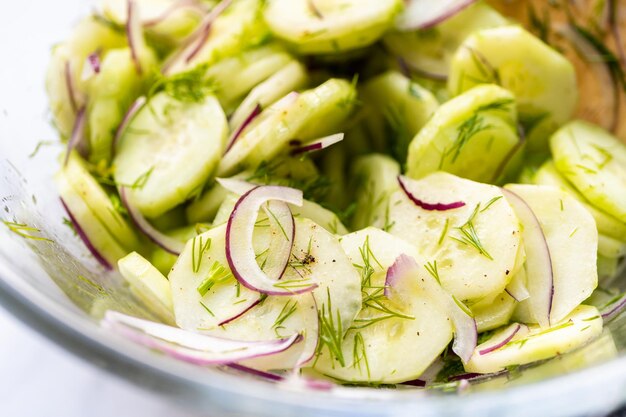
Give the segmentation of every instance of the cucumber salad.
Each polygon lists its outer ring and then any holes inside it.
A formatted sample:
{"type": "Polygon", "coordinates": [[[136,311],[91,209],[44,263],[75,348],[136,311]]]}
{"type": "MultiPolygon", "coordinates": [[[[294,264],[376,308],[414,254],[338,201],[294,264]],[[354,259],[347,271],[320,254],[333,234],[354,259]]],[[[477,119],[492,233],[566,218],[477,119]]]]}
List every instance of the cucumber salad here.
{"type": "Polygon", "coordinates": [[[338,384],[375,386],[401,384],[425,387],[497,375],[575,350],[599,337],[605,324],[626,307],[626,297],[616,291],[596,302],[598,291],[619,286],[621,260],[626,254],[626,146],[617,128],[586,114],[589,87],[569,54],[583,37],[582,57],[611,56],[617,106],[626,85],[620,43],[601,43],[620,32],[582,26],[567,2],[551,2],[551,8],[569,17],[553,30],[575,35],[569,49],[555,46],[554,40],[515,14],[516,2],[457,0],[104,0],[94,13],[81,20],[70,37],[54,47],[45,82],[55,125],[66,146],[55,181],[70,223],[101,268],[122,279],[132,295],[147,311],[143,317],[109,309],[102,316],[101,326],[162,354],[200,366],[220,366],[274,381],[306,382],[309,387],[326,389],[338,384]]]}

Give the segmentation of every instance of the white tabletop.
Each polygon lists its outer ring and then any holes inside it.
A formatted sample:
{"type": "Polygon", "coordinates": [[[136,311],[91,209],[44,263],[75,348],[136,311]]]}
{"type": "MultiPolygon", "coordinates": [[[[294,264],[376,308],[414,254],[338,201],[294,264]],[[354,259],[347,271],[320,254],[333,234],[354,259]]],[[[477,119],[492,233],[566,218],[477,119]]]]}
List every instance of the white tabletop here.
{"type": "Polygon", "coordinates": [[[0,416],[23,417],[127,417],[190,417],[198,414],[184,411],[182,407],[168,403],[156,396],[91,366],[52,343],[18,321],[4,310],[0,309],[0,388],[0,416]]]}

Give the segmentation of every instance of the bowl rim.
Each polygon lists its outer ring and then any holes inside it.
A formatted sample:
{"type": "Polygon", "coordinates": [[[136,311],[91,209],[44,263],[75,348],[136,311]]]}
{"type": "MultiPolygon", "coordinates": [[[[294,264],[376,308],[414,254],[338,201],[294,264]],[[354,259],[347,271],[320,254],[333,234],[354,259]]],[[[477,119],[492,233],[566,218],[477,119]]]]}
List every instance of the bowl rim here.
{"type": "Polygon", "coordinates": [[[22,278],[10,260],[5,257],[4,262],[0,262],[0,304],[20,320],[66,350],[109,373],[197,409],[218,408],[233,411],[242,411],[277,415],[278,411],[291,415],[296,412],[329,413],[336,415],[383,416],[419,411],[419,415],[461,415],[459,411],[471,410],[470,414],[520,405],[520,399],[541,410],[552,409],[557,410],[556,415],[586,414],[610,411],[626,403],[626,356],[537,382],[511,387],[471,393],[467,395],[423,395],[411,390],[376,390],[364,388],[347,389],[341,394],[310,390],[306,391],[278,390],[274,384],[223,373],[215,369],[200,368],[163,356],[132,343],[100,327],[86,314],[82,317],[48,297],[22,278]],[[602,390],[589,390],[594,385],[602,386],[602,390]],[[357,389],[361,394],[354,395],[357,389]]]}

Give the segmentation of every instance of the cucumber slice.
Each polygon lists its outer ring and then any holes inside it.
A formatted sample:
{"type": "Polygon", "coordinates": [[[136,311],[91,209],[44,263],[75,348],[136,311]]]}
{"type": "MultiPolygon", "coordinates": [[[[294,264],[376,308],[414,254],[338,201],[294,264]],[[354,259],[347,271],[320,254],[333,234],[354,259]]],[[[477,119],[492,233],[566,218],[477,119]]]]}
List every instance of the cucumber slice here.
{"type": "Polygon", "coordinates": [[[125,36],[91,16],[80,21],[67,41],[54,47],[49,65],[46,74],[46,89],[55,126],[64,140],[70,137],[79,107],[84,104],[84,96],[86,92],[85,80],[83,80],[84,69],[89,55],[97,51],[105,52],[111,49],[126,46],[125,36]],[[71,84],[74,93],[72,98],[68,84],[68,80],[71,84]]]}
{"type": "Polygon", "coordinates": [[[431,92],[400,73],[395,71],[389,71],[368,81],[360,90],[368,116],[365,120],[365,124],[369,127],[371,136],[386,141],[380,149],[385,150],[391,148],[392,155],[399,160],[406,160],[409,143],[431,117],[439,106],[439,102],[431,92]]]}
{"type": "Polygon", "coordinates": [[[224,156],[221,161],[217,172],[217,176],[227,176],[232,175],[246,168],[256,168],[264,162],[270,161],[278,155],[288,149],[289,141],[296,139],[303,141],[326,135],[336,129],[349,115],[353,109],[356,93],[354,86],[344,80],[336,79],[331,79],[314,89],[305,91],[294,100],[290,100],[287,96],[265,110],[242,133],[233,146],[224,156]]]}
{"type": "Polygon", "coordinates": [[[121,139],[119,150],[114,162],[116,183],[132,187],[134,201],[140,211],[148,217],[156,217],[189,199],[209,178],[217,165],[223,149],[228,129],[226,118],[216,98],[208,95],[201,103],[185,103],[177,101],[163,92],[152,98],[146,106],[138,112],[121,139]]]}
{"type": "Polygon", "coordinates": [[[254,87],[232,115],[230,121],[231,131],[235,131],[246,119],[258,104],[262,109],[266,108],[277,101],[282,97],[293,91],[296,91],[304,87],[308,84],[308,76],[307,71],[303,64],[296,60],[292,60],[271,76],[261,83],[254,87]]]}
{"type": "MultiPolygon", "coordinates": [[[[179,42],[189,35],[200,23],[203,12],[198,4],[190,4],[184,5],[180,0],[135,0],[136,7],[144,29],[148,35],[163,43],[174,43],[179,42]]],[[[116,24],[122,26],[127,23],[127,0],[104,0],[101,5],[101,11],[102,15],[116,24]]]]}
{"type": "Polygon", "coordinates": [[[95,215],[87,204],[70,184],[66,176],[62,171],[55,175],[54,180],[61,198],[73,217],[85,234],[92,246],[112,268],[117,262],[129,252],[121,246],[113,237],[95,215]]]}
{"type": "Polygon", "coordinates": [[[325,54],[336,53],[356,49],[370,45],[380,38],[387,29],[392,26],[395,15],[401,10],[402,4],[400,0],[344,0],[340,2],[329,0],[269,0],[266,5],[264,16],[273,33],[278,37],[288,42],[301,54],[325,54]]]}
{"type": "Polygon", "coordinates": [[[336,352],[329,352],[328,348],[322,350],[314,366],[317,371],[332,377],[351,382],[395,383],[415,379],[436,359],[451,341],[453,329],[446,313],[421,284],[423,280],[434,280],[424,271],[422,276],[415,279],[410,288],[405,289],[405,304],[396,304],[382,295],[387,270],[402,253],[412,257],[418,256],[416,248],[404,241],[376,228],[368,228],[342,237],[341,244],[349,259],[361,271],[363,296],[369,306],[377,306],[374,299],[395,313],[414,318],[391,317],[381,320],[376,319],[388,315],[372,307],[364,307],[343,339],[341,348],[342,357],[338,360],[336,352]]]}
{"type": "Polygon", "coordinates": [[[209,66],[226,57],[236,56],[242,51],[260,44],[268,38],[269,31],[261,15],[262,0],[234,0],[211,24],[207,36],[200,36],[194,41],[184,46],[173,54],[164,65],[163,72],[167,75],[172,75],[188,71],[202,65],[209,66]]]}
{"type": "MultiPolygon", "coordinates": [[[[217,261],[228,270],[224,252],[225,225],[214,228],[189,242],[170,275],[177,325],[186,329],[205,332],[230,338],[243,338],[247,340],[265,340],[277,337],[288,329],[277,329],[276,322],[288,300],[296,301],[301,297],[310,297],[310,293],[299,296],[270,296],[261,304],[248,311],[244,315],[221,326],[217,326],[223,317],[235,317],[241,300],[258,299],[259,294],[239,286],[232,275],[223,283],[214,286],[202,298],[196,289],[206,278],[212,264],[217,261]],[[206,245],[207,239],[211,239],[210,247],[199,253],[199,238],[206,245]],[[200,267],[193,271],[192,255],[194,249],[196,264],[200,267]],[[218,317],[211,316],[209,310],[218,317]],[[238,286],[240,292],[237,297],[238,286]]],[[[292,254],[293,260],[281,279],[285,281],[309,277],[319,284],[313,293],[319,307],[331,297],[335,310],[333,314],[341,318],[342,328],[348,330],[361,307],[361,299],[359,274],[344,253],[337,239],[318,225],[307,219],[295,218],[296,232],[292,254]],[[301,261],[307,259],[306,264],[301,261]]],[[[254,237],[255,251],[261,255],[268,249],[270,238],[261,216],[254,237]]],[[[279,368],[288,368],[291,364],[284,358],[279,368]]],[[[262,367],[277,367],[264,361],[262,367]]]]}
{"type": "Polygon", "coordinates": [[[167,324],[173,324],[174,320],[172,298],[169,282],[152,264],[136,252],[132,252],[118,261],[119,272],[129,283],[132,294],[139,300],[153,313],[167,324]]]}
{"type": "Polygon", "coordinates": [[[228,110],[233,108],[240,99],[256,86],[277,72],[293,59],[290,55],[277,45],[268,45],[246,51],[237,56],[224,59],[209,67],[206,73],[207,79],[211,80],[216,90],[215,93],[223,107],[228,110]]]}
{"type": "Polygon", "coordinates": [[[407,175],[413,178],[421,178],[433,172],[440,170],[481,182],[494,182],[500,175],[503,169],[520,142],[517,132],[517,117],[515,99],[511,93],[495,85],[477,87],[443,104],[410,143],[407,164],[407,175]]]}
{"type": "Polygon", "coordinates": [[[353,189],[356,190],[356,204],[358,208],[352,220],[352,227],[357,230],[368,226],[372,226],[387,230],[392,220],[389,216],[389,198],[398,188],[397,178],[400,173],[400,165],[390,157],[378,154],[359,157],[352,166],[352,177],[354,181],[353,189]]]}
{"type": "Polygon", "coordinates": [[[626,187],[626,146],[609,133],[594,125],[583,121],[575,121],[565,126],[553,135],[550,141],[550,146],[556,167],[560,173],[572,183],[580,193],[584,195],[591,204],[613,216],[622,222],[626,222],[626,195],[623,191],[626,187]]]}
{"type": "Polygon", "coordinates": [[[533,127],[539,122],[547,123],[551,128],[534,140],[529,137],[529,146],[533,151],[546,150],[546,140],[551,132],[570,119],[577,105],[577,92],[576,75],[573,65],[562,55],[519,26],[505,26],[481,30],[469,36],[458,49],[452,61],[448,86],[453,95],[458,95],[480,84],[496,83],[511,91],[516,97],[521,120],[525,123],[532,137],[533,127]]]}
{"type": "Polygon", "coordinates": [[[516,267],[517,254],[521,243],[520,225],[517,218],[498,187],[466,180],[447,173],[437,172],[417,181],[405,179],[407,189],[421,200],[434,204],[439,203],[464,202],[464,207],[443,211],[425,210],[413,203],[402,190],[395,192],[390,199],[390,217],[394,221],[389,229],[390,233],[413,243],[418,249],[422,257],[432,263],[436,260],[442,287],[464,303],[473,304],[484,299],[492,299],[503,292],[508,284],[516,267]]]}
{"type": "Polygon", "coordinates": [[[477,327],[479,333],[495,329],[508,324],[515,309],[517,302],[505,292],[496,297],[494,300],[489,303],[480,303],[471,307],[477,327]]]}
{"type": "Polygon", "coordinates": [[[117,49],[109,51],[102,59],[100,72],[93,77],[88,86],[89,103],[88,110],[88,134],[90,146],[90,160],[94,163],[99,163],[103,160],[107,162],[111,159],[113,147],[113,140],[117,129],[122,121],[127,110],[138,96],[145,92],[147,88],[147,82],[153,71],[156,64],[156,58],[152,50],[145,47],[140,49],[139,61],[141,62],[142,74],[138,74],[135,62],[133,61],[130,48],[117,49]]]}
{"type": "Polygon", "coordinates": [[[393,54],[402,58],[410,67],[416,71],[416,75],[437,76],[444,78],[449,73],[450,63],[456,50],[469,35],[481,29],[503,26],[509,24],[508,20],[482,1],[468,7],[434,27],[429,29],[410,32],[389,32],[384,38],[384,44],[393,54]]]}
{"type": "Polygon", "coordinates": [[[626,223],[621,221],[590,204],[588,200],[565,179],[558,171],[552,161],[546,161],[533,176],[533,183],[539,185],[553,186],[561,189],[567,192],[583,204],[587,210],[591,213],[595,220],[599,233],[621,241],[626,241],[626,223]]]}
{"type": "Polygon", "coordinates": [[[135,250],[142,247],[135,232],[129,223],[116,209],[107,193],[93,177],[89,172],[85,164],[77,153],[72,152],[67,162],[62,171],[64,176],[76,193],[78,193],[99,221],[107,230],[112,237],[117,241],[119,245],[129,250],[135,250]]]}
{"type": "Polygon", "coordinates": [[[493,335],[491,339],[480,345],[476,348],[471,360],[465,366],[466,372],[489,373],[497,372],[509,366],[521,365],[547,359],[573,350],[590,342],[601,334],[603,323],[599,312],[595,307],[580,305],[567,316],[547,330],[543,330],[538,326],[529,326],[529,333],[519,332],[507,343],[501,348],[481,356],[480,351],[493,345],[493,341],[497,340],[503,336],[497,333],[493,335]]]}
{"type": "Polygon", "coordinates": [[[598,237],[598,255],[608,258],[614,258],[618,259],[626,256],[626,242],[616,240],[616,239],[606,236],[600,234],[598,237]]]}
{"type": "Polygon", "coordinates": [[[512,184],[505,186],[523,199],[533,211],[541,226],[550,252],[553,274],[553,295],[550,316],[550,323],[558,323],[591,294],[598,284],[597,269],[597,255],[598,235],[593,218],[582,204],[565,192],[552,187],[529,185],[518,185],[512,184]]]}

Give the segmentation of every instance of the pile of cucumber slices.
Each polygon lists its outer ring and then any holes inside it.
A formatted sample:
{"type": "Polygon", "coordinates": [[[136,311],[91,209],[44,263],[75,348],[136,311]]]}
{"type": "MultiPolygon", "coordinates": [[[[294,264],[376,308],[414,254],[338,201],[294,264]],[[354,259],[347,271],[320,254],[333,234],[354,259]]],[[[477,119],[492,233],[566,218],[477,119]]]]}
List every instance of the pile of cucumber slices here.
{"type": "Polygon", "coordinates": [[[192,364],[229,366],[273,381],[303,381],[324,390],[334,383],[426,385],[505,372],[512,367],[546,360],[588,344],[602,333],[604,324],[626,307],[626,298],[618,293],[601,303],[590,300],[596,288],[613,286],[626,250],[626,145],[606,130],[574,117],[579,97],[575,67],[555,49],[482,1],[460,0],[105,0],[99,9],[79,23],[72,35],[53,49],[46,84],[55,125],[67,146],[55,178],[60,197],[75,230],[102,268],[120,274],[151,317],[133,317],[122,311],[106,311],[101,325],[141,344],[192,364]]]}

